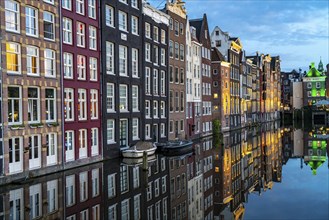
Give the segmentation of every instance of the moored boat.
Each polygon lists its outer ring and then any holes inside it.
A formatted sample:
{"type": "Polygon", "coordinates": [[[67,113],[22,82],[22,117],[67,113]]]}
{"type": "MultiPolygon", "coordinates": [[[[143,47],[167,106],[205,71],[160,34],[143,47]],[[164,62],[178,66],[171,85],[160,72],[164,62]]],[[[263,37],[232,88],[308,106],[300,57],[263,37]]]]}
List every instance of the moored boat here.
{"type": "Polygon", "coordinates": [[[146,152],[148,156],[153,155],[155,152],[157,148],[157,146],[151,142],[147,142],[139,141],[133,146],[127,149],[122,151],[122,153],[123,157],[132,158],[139,158],[143,157],[144,152],[146,152]]]}
{"type": "Polygon", "coordinates": [[[175,155],[184,154],[190,152],[192,152],[193,148],[192,147],[193,142],[191,141],[186,140],[182,140],[180,141],[169,141],[165,143],[159,143],[157,144],[157,148],[163,153],[167,155],[175,155]]]}

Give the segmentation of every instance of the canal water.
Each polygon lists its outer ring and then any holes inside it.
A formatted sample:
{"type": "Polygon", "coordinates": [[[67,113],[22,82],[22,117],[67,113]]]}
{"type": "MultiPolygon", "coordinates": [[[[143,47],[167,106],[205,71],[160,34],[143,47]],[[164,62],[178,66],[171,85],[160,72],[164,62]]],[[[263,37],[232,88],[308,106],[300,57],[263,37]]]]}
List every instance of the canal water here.
{"type": "Polygon", "coordinates": [[[327,155],[329,143],[325,128],[311,129],[299,129],[291,127],[279,127],[278,123],[270,123],[260,127],[239,130],[221,135],[219,142],[209,138],[199,140],[193,144],[194,151],[186,154],[170,156],[159,154],[148,158],[147,164],[143,164],[141,160],[123,159],[116,159],[94,164],[9,185],[0,187],[0,219],[32,219],[36,218],[51,219],[65,219],[69,220],[82,219],[216,219],[224,220],[229,219],[329,219],[328,210],[328,160],[327,155]]]}

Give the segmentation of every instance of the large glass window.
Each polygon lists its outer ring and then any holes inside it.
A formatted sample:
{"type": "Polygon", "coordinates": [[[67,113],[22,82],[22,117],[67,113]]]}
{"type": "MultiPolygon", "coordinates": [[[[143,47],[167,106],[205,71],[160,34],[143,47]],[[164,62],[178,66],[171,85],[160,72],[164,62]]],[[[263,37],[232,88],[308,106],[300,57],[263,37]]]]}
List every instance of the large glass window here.
{"type": "Polygon", "coordinates": [[[97,31],[96,27],[92,26],[89,26],[89,49],[96,50],[97,50],[97,31]]]}
{"type": "Polygon", "coordinates": [[[72,8],[72,0],[62,0],[62,8],[64,8],[68,10],[71,10],[72,8]]]}
{"type": "Polygon", "coordinates": [[[88,0],[88,16],[91,18],[96,19],[96,0],[88,0]]]}
{"type": "Polygon", "coordinates": [[[105,21],[107,26],[114,27],[114,11],[113,7],[112,7],[108,5],[106,5],[105,10],[105,21]]]}
{"type": "Polygon", "coordinates": [[[47,88],[45,89],[45,93],[46,111],[46,122],[54,122],[56,119],[56,90],[52,88],[47,88]]]}
{"type": "Polygon", "coordinates": [[[127,13],[120,11],[119,12],[119,29],[122,31],[127,31],[127,13]]]}
{"type": "Polygon", "coordinates": [[[133,132],[132,130],[133,137],[133,140],[135,140],[139,139],[139,119],[137,118],[133,118],[132,123],[133,132]]]}
{"type": "Polygon", "coordinates": [[[82,22],[77,22],[76,28],[77,30],[77,46],[80,47],[85,47],[85,24],[81,23],[82,22]]]}
{"type": "Polygon", "coordinates": [[[85,10],[84,6],[85,6],[84,0],[76,0],[76,11],[79,15],[80,14],[84,15],[85,14],[85,10]]]}
{"type": "Polygon", "coordinates": [[[21,51],[20,44],[8,42],[7,44],[6,42],[6,61],[7,73],[14,73],[21,74],[21,51]]]}
{"type": "Polygon", "coordinates": [[[80,80],[86,80],[86,57],[81,55],[77,55],[77,74],[78,74],[77,78],[80,80]]]}
{"type": "Polygon", "coordinates": [[[109,119],[108,121],[107,119],[107,144],[110,144],[115,142],[115,136],[114,138],[115,132],[115,123],[113,119],[109,119]]]}
{"type": "Polygon", "coordinates": [[[78,89],[78,119],[81,120],[86,120],[87,118],[87,99],[86,90],[84,89],[78,89]]]}
{"type": "Polygon", "coordinates": [[[114,112],[115,110],[115,105],[114,88],[114,84],[112,83],[107,83],[107,95],[106,100],[107,112],[114,112]]]}
{"type": "Polygon", "coordinates": [[[56,77],[56,64],[55,51],[50,49],[45,49],[44,52],[44,58],[45,72],[45,76],[50,77],[56,77]]]}
{"type": "Polygon", "coordinates": [[[72,20],[68,18],[64,17],[63,18],[63,43],[70,44],[72,44],[72,20]]]}
{"type": "Polygon", "coordinates": [[[34,8],[30,7],[26,7],[25,9],[26,15],[26,33],[27,35],[38,36],[38,10],[34,8]]]}
{"type": "Polygon", "coordinates": [[[64,69],[64,78],[68,78],[72,79],[73,77],[73,55],[70,53],[63,52],[65,53],[63,53],[64,69]]]}
{"type": "Polygon", "coordinates": [[[109,74],[114,74],[114,44],[110,42],[106,42],[106,73],[109,74]]]}
{"type": "Polygon", "coordinates": [[[121,83],[119,92],[120,102],[120,111],[126,111],[128,110],[128,106],[127,91],[127,85],[122,85],[121,83]]]}
{"type": "Polygon", "coordinates": [[[19,3],[15,1],[10,0],[6,0],[5,3],[5,20],[6,30],[9,31],[20,32],[20,10],[19,3]]]}
{"type": "Polygon", "coordinates": [[[54,40],[55,38],[55,18],[54,14],[50,13],[51,12],[44,11],[43,15],[44,29],[44,38],[47,39],[54,40]]]}
{"type": "Polygon", "coordinates": [[[28,121],[31,123],[37,122],[36,123],[40,122],[40,99],[39,88],[28,88],[28,121]]]}
{"type": "Polygon", "coordinates": [[[139,28],[138,23],[139,25],[138,20],[139,20],[138,17],[132,16],[131,19],[131,30],[132,34],[138,35],[139,28]]]}
{"type": "Polygon", "coordinates": [[[22,123],[22,99],[21,88],[19,87],[8,87],[8,124],[22,123]]]}
{"type": "Polygon", "coordinates": [[[74,120],[74,90],[70,88],[65,88],[64,91],[64,115],[65,121],[70,121],[74,120]]]}
{"type": "Polygon", "coordinates": [[[138,67],[139,69],[138,64],[138,59],[139,53],[138,49],[134,48],[132,50],[132,75],[133,77],[137,77],[139,76],[138,69],[139,71],[138,67]]]}
{"type": "Polygon", "coordinates": [[[139,90],[138,86],[132,86],[132,110],[135,111],[139,111],[139,90]]]}
{"type": "Polygon", "coordinates": [[[27,74],[32,75],[39,75],[39,49],[36,47],[29,46],[26,48],[27,50],[26,58],[27,62],[27,74]]]}
{"type": "Polygon", "coordinates": [[[123,76],[127,76],[127,47],[125,46],[119,45],[119,74],[123,76]]]}
{"type": "Polygon", "coordinates": [[[91,119],[98,119],[98,90],[94,89],[91,89],[90,92],[90,102],[91,110],[90,108],[91,119]]]}

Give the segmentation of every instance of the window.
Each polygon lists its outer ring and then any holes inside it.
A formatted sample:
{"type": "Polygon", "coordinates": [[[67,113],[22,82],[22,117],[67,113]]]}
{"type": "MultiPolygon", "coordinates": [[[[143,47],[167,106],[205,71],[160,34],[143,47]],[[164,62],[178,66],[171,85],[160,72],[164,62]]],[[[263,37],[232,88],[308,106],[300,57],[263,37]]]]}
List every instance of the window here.
{"type": "Polygon", "coordinates": [[[56,64],[55,51],[50,49],[46,49],[44,50],[44,54],[45,76],[48,77],[56,77],[56,64]]]}
{"type": "Polygon", "coordinates": [[[183,61],[184,61],[184,56],[185,50],[184,49],[184,45],[180,44],[180,60],[183,61]]]}
{"type": "Polygon", "coordinates": [[[72,206],[74,203],[75,205],[75,175],[69,175],[71,176],[66,176],[65,182],[66,190],[66,194],[65,192],[66,198],[65,202],[67,207],[72,206]]]}
{"type": "Polygon", "coordinates": [[[175,108],[176,106],[175,110],[176,112],[179,111],[179,92],[176,91],[175,94],[175,108]]]}
{"type": "Polygon", "coordinates": [[[159,31],[158,27],[154,26],[153,29],[153,38],[155,42],[159,42],[159,31]]]}
{"type": "Polygon", "coordinates": [[[179,68],[177,67],[175,67],[175,83],[179,83],[179,68]]]}
{"type": "Polygon", "coordinates": [[[108,119],[107,122],[107,144],[115,143],[115,138],[114,140],[115,135],[114,137],[115,133],[114,124],[115,124],[114,120],[110,119],[108,119]]]}
{"type": "Polygon", "coordinates": [[[128,106],[127,91],[127,85],[120,84],[119,91],[120,103],[119,107],[120,111],[128,111],[128,107],[127,104],[128,106]]]}
{"type": "Polygon", "coordinates": [[[184,84],[185,78],[184,80],[185,76],[185,72],[183,68],[181,68],[180,71],[180,83],[183,84],[184,84]]]}
{"type": "Polygon", "coordinates": [[[25,9],[26,15],[26,35],[34,36],[38,36],[38,10],[34,8],[30,7],[26,7],[25,9]]]}
{"type": "Polygon", "coordinates": [[[129,173],[128,166],[126,165],[121,165],[120,168],[120,186],[121,192],[127,192],[129,189],[129,173]]]}
{"type": "Polygon", "coordinates": [[[106,42],[106,70],[107,74],[114,74],[114,44],[110,42],[106,42]]]}
{"type": "Polygon", "coordinates": [[[97,81],[98,77],[97,68],[98,64],[97,63],[97,59],[93,57],[90,57],[89,59],[90,75],[90,80],[93,81],[97,81]]]}
{"type": "Polygon", "coordinates": [[[146,118],[150,118],[150,102],[151,101],[147,100],[145,102],[145,116],[146,118]]]}
{"type": "Polygon", "coordinates": [[[40,99],[39,88],[28,88],[28,119],[29,123],[36,123],[40,122],[40,99]]]}
{"type": "MultiPolygon", "coordinates": [[[[86,158],[87,156],[87,129],[79,129],[79,134],[78,138],[79,142],[79,158],[86,158]]],[[[88,199],[86,198],[79,198],[82,200],[88,199]]]]}
{"type": "Polygon", "coordinates": [[[158,46],[154,46],[153,49],[154,53],[153,57],[154,55],[154,64],[157,65],[158,65],[159,61],[159,58],[158,53],[159,55],[158,51],[159,53],[158,46]]]}
{"type": "Polygon", "coordinates": [[[83,15],[85,14],[85,10],[84,5],[85,5],[84,0],[76,0],[76,13],[83,15]]]}
{"type": "Polygon", "coordinates": [[[65,88],[64,91],[64,115],[65,121],[73,121],[74,119],[74,90],[70,88],[65,88]]]}
{"type": "Polygon", "coordinates": [[[165,137],[166,136],[165,131],[165,124],[163,123],[161,123],[160,128],[160,133],[161,137],[165,137]]]}
{"type": "Polygon", "coordinates": [[[154,192],[156,198],[157,197],[158,197],[160,193],[159,184],[159,179],[156,179],[154,182],[154,188],[155,194],[154,192]]]}
{"type": "Polygon", "coordinates": [[[92,172],[91,176],[92,175],[91,179],[92,177],[92,197],[94,197],[100,194],[99,187],[100,183],[99,178],[99,169],[97,168],[98,169],[93,169],[92,172]]]}
{"type": "Polygon", "coordinates": [[[114,27],[114,11],[113,7],[112,7],[108,5],[106,5],[105,12],[105,21],[107,26],[114,27]]]}
{"type": "Polygon", "coordinates": [[[112,83],[107,83],[107,93],[106,102],[107,108],[107,112],[114,112],[115,110],[115,106],[114,89],[114,84],[112,83]]]}
{"type": "Polygon", "coordinates": [[[151,134],[150,130],[151,132],[150,125],[151,124],[146,124],[145,127],[145,139],[151,139],[151,135],[150,132],[151,134]]]}
{"type": "Polygon", "coordinates": [[[95,220],[101,219],[100,210],[100,206],[99,204],[92,207],[92,219],[95,220]]]}
{"type": "Polygon", "coordinates": [[[172,121],[173,120],[169,121],[169,132],[172,133],[173,133],[174,129],[173,127],[174,125],[173,126],[174,122],[172,121]]]}
{"type": "Polygon", "coordinates": [[[6,61],[7,73],[14,73],[21,74],[21,55],[20,44],[8,42],[6,44],[6,61]]]}
{"type": "Polygon", "coordinates": [[[140,208],[140,195],[136,195],[135,197],[134,195],[134,219],[136,220],[141,219],[140,208]]]}
{"type": "Polygon", "coordinates": [[[150,24],[146,22],[145,25],[145,34],[146,38],[151,38],[151,28],[150,24]]]}
{"type": "Polygon", "coordinates": [[[321,88],[321,83],[320,82],[316,82],[316,88],[321,88]]]}
{"type": "Polygon", "coordinates": [[[153,118],[158,118],[158,101],[153,101],[153,118]]]}
{"type": "Polygon", "coordinates": [[[89,26],[89,49],[93,50],[97,50],[97,31],[96,27],[92,26],[89,26]]]}
{"type": "Polygon", "coordinates": [[[81,23],[82,22],[77,22],[77,27],[76,25],[77,31],[77,46],[80,47],[85,47],[85,24],[81,23]]]}
{"type": "Polygon", "coordinates": [[[116,220],[117,218],[117,216],[116,205],[113,205],[109,207],[108,210],[108,219],[111,220],[116,220]]]}
{"type": "Polygon", "coordinates": [[[132,128],[133,130],[132,129],[133,138],[132,136],[133,140],[138,140],[139,138],[139,119],[137,118],[133,118],[132,123],[132,128]]]}
{"type": "Polygon", "coordinates": [[[63,43],[64,43],[72,45],[72,20],[68,18],[64,17],[63,18],[63,43]]]}
{"type": "Polygon", "coordinates": [[[139,90],[138,86],[134,86],[133,84],[132,89],[132,111],[139,111],[139,90]]]}
{"type": "Polygon", "coordinates": [[[128,220],[130,219],[129,215],[130,217],[129,211],[130,207],[129,209],[129,199],[127,199],[121,202],[121,217],[120,219],[124,220],[128,220]]]}
{"type": "Polygon", "coordinates": [[[173,41],[170,40],[169,43],[169,55],[172,59],[173,57],[174,52],[173,45],[173,41]]]}
{"type": "Polygon", "coordinates": [[[132,75],[133,77],[137,77],[139,76],[138,63],[138,59],[139,53],[138,49],[134,48],[132,48],[132,75]]]}
{"type": "Polygon", "coordinates": [[[48,133],[46,137],[46,142],[48,146],[47,147],[47,165],[53,165],[57,164],[57,133],[48,133]]]}
{"type": "Polygon", "coordinates": [[[127,0],[118,0],[121,2],[125,4],[127,4],[127,0]]]}
{"type": "Polygon", "coordinates": [[[99,154],[98,151],[98,128],[91,128],[91,155],[94,156],[99,154]]]}
{"type": "Polygon", "coordinates": [[[86,80],[86,57],[81,55],[77,55],[77,74],[78,74],[77,78],[80,80],[86,80]]]}
{"type": "Polygon", "coordinates": [[[47,88],[45,89],[45,93],[46,111],[46,122],[52,122],[56,121],[56,90],[52,88],[47,88]]]}
{"type": "Polygon", "coordinates": [[[90,92],[90,102],[91,108],[90,106],[91,110],[90,108],[91,119],[98,119],[98,90],[94,89],[91,89],[90,92]]]}
{"type": "Polygon", "coordinates": [[[37,47],[27,46],[27,52],[26,56],[27,66],[27,74],[30,75],[38,76],[39,74],[39,50],[37,47]]]}
{"type": "Polygon", "coordinates": [[[146,74],[145,72],[145,92],[148,96],[151,92],[151,84],[150,73],[150,69],[151,68],[147,67],[145,69],[146,74]]]}
{"type": "Polygon", "coordinates": [[[119,74],[122,76],[127,76],[127,47],[120,45],[119,46],[119,74]]]}
{"type": "Polygon", "coordinates": [[[47,213],[51,213],[56,211],[57,209],[58,211],[58,180],[56,179],[57,180],[47,181],[47,213]]]}
{"type": "Polygon", "coordinates": [[[154,95],[158,95],[158,70],[156,69],[154,69],[153,74],[153,93],[154,95]]]}
{"type": "Polygon", "coordinates": [[[161,30],[161,42],[162,44],[166,44],[166,31],[165,30],[161,30]]]}
{"type": "Polygon", "coordinates": [[[89,218],[89,210],[87,209],[80,212],[80,220],[88,220],[89,218]]]}
{"type": "Polygon", "coordinates": [[[307,88],[312,88],[312,82],[308,82],[307,84],[307,88]]]}
{"type": "Polygon", "coordinates": [[[131,19],[131,30],[132,34],[138,35],[138,29],[139,31],[138,24],[138,18],[134,16],[132,16],[131,19]]]}
{"type": "Polygon", "coordinates": [[[71,10],[72,8],[72,0],[62,0],[62,8],[64,8],[68,10],[71,10]]]}
{"type": "Polygon", "coordinates": [[[150,44],[149,43],[145,43],[145,60],[149,62],[151,61],[151,51],[150,44]]]}
{"type": "Polygon", "coordinates": [[[175,59],[177,59],[178,61],[179,57],[179,45],[176,41],[175,44],[175,59]]]}
{"type": "Polygon", "coordinates": [[[148,183],[147,192],[147,201],[150,201],[152,198],[152,182],[150,182],[148,183]]]}
{"type": "Polygon", "coordinates": [[[5,20],[6,30],[9,31],[20,32],[20,6],[18,2],[10,0],[6,0],[5,3],[5,20]]]}
{"type": "Polygon", "coordinates": [[[51,12],[44,11],[43,15],[44,29],[44,38],[47,39],[51,40],[55,40],[55,21],[54,14],[50,13],[51,12]]]}
{"type": "Polygon", "coordinates": [[[96,0],[88,0],[88,16],[91,18],[96,19],[96,0]]]}
{"type": "Polygon", "coordinates": [[[87,118],[87,99],[86,90],[84,89],[78,89],[78,119],[81,120],[86,120],[87,118]]]}
{"type": "Polygon", "coordinates": [[[160,108],[160,114],[161,118],[165,118],[165,102],[163,101],[161,101],[160,108]]]}
{"type": "Polygon", "coordinates": [[[183,35],[184,35],[184,28],[183,23],[180,23],[180,34],[183,35]]]}
{"type": "Polygon", "coordinates": [[[164,48],[161,48],[161,65],[164,66],[166,65],[166,52],[164,48]]]}
{"type": "Polygon", "coordinates": [[[22,97],[21,88],[19,87],[8,87],[8,124],[17,124],[22,122],[22,97]]]}
{"type": "Polygon", "coordinates": [[[136,0],[131,0],[131,6],[134,8],[138,9],[138,1],[136,0]]]}
{"type": "Polygon", "coordinates": [[[123,31],[127,31],[127,14],[125,12],[119,11],[119,30],[123,31]]]}
{"type": "Polygon", "coordinates": [[[165,96],[166,92],[166,88],[165,83],[166,85],[165,74],[166,76],[165,71],[161,71],[161,77],[160,81],[161,91],[161,95],[164,96],[165,96]]]}
{"type": "Polygon", "coordinates": [[[171,17],[169,20],[170,31],[171,30],[173,30],[173,21],[171,17]]]}
{"type": "Polygon", "coordinates": [[[173,66],[169,66],[169,72],[170,80],[168,81],[173,82],[174,82],[174,75],[173,66]]]}
{"type": "Polygon", "coordinates": [[[174,27],[175,25],[175,35],[178,36],[179,34],[179,22],[175,20],[174,27]]]}
{"type": "Polygon", "coordinates": [[[63,54],[64,70],[64,78],[68,78],[73,79],[73,55],[70,53],[68,53],[64,52],[63,54]]]}
{"type": "Polygon", "coordinates": [[[170,112],[173,112],[174,108],[173,92],[172,90],[171,90],[170,89],[169,98],[170,112]]]}

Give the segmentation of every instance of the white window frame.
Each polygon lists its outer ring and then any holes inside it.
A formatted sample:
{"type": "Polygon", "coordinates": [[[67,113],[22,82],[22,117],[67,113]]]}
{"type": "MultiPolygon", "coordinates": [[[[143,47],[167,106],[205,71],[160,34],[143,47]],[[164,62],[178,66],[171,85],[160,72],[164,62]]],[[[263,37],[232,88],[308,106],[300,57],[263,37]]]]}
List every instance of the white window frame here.
{"type": "Polygon", "coordinates": [[[64,72],[63,70],[64,74],[64,78],[69,79],[73,79],[73,54],[65,52],[63,54],[64,72]]]}
{"type": "Polygon", "coordinates": [[[114,52],[115,50],[114,43],[106,41],[106,73],[108,74],[112,74],[113,76],[115,72],[114,71],[115,67],[114,69],[114,52]]]}
{"type": "Polygon", "coordinates": [[[127,112],[128,110],[128,86],[125,84],[120,84],[119,87],[119,108],[120,112],[127,112]]]}
{"type": "Polygon", "coordinates": [[[131,7],[132,7],[136,9],[138,9],[138,0],[131,0],[131,7]]]}
{"type": "Polygon", "coordinates": [[[154,100],[153,103],[153,118],[158,118],[159,116],[158,111],[158,106],[159,108],[158,103],[158,101],[154,100]]]}
{"type": "Polygon", "coordinates": [[[133,140],[139,140],[139,119],[137,118],[133,118],[132,121],[132,136],[133,140]]]}
{"type": "Polygon", "coordinates": [[[162,66],[166,66],[166,52],[165,48],[161,48],[161,64],[162,66]]]}
{"type": "Polygon", "coordinates": [[[44,31],[44,39],[54,41],[55,39],[55,15],[53,13],[46,11],[44,11],[43,14],[44,31]],[[48,21],[49,25],[50,23],[52,28],[51,32],[48,32],[48,33],[53,36],[49,38],[47,37],[46,36],[45,26],[48,21]],[[45,16],[48,15],[47,17],[45,16]]]}
{"type": "Polygon", "coordinates": [[[87,120],[87,93],[86,89],[78,89],[78,108],[79,106],[78,113],[78,119],[79,121],[83,120],[87,120]]]}
{"type": "Polygon", "coordinates": [[[56,78],[56,54],[55,50],[50,50],[52,49],[45,48],[44,53],[44,66],[45,76],[47,77],[56,78]]]}
{"type": "Polygon", "coordinates": [[[151,62],[151,45],[149,43],[145,43],[145,59],[147,62],[151,62]]]}
{"type": "Polygon", "coordinates": [[[122,76],[128,76],[127,57],[128,57],[128,48],[126,46],[120,45],[119,46],[119,75],[122,76]]]}
{"type": "Polygon", "coordinates": [[[138,78],[139,76],[139,66],[138,64],[139,60],[139,53],[138,49],[134,48],[132,48],[132,77],[134,77],[138,78]]]}
{"type": "Polygon", "coordinates": [[[150,95],[151,93],[151,72],[150,74],[151,69],[148,67],[146,67],[145,70],[145,93],[146,95],[150,95]]]}
{"type": "Polygon", "coordinates": [[[145,127],[145,138],[146,140],[150,140],[151,138],[151,125],[150,124],[146,124],[145,127]]]}
{"type": "Polygon", "coordinates": [[[99,155],[99,134],[98,136],[99,129],[97,128],[91,128],[91,156],[94,156],[99,155]]]}
{"type": "Polygon", "coordinates": [[[79,14],[84,15],[85,13],[85,3],[84,1],[86,0],[76,0],[76,13],[79,14]]]}
{"type": "Polygon", "coordinates": [[[88,16],[93,19],[96,19],[96,0],[88,0],[88,16]]]}
{"type": "Polygon", "coordinates": [[[119,10],[118,15],[119,23],[118,21],[119,29],[119,30],[123,31],[128,32],[127,29],[127,21],[128,17],[127,13],[124,12],[119,10]]]}
{"type": "Polygon", "coordinates": [[[165,111],[166,107],[165,109],[166,105],[165,107],[165,101],[161,101],[160,106],[160,117],[162,118],[166,118],[165,111]]]}
{"type": "Polygon", "coordinates": [[[111,144],[115,143],[115,120],[111,119],[108,119],[107,122],[107,144],[111,144]]]}
{"type": "Polygon", "coordinates": [[[114,16],[115,18],[114,9],[112,6],[106,5],[105,10],[105,21],[107,26],[115,28],[113,27],[115,27],[114,16]]]}
{"type": "Polygon", "coordinates": [[[97,50],[97,28],[93,26],[90,25],[89,28],[89,49],[93,50],[97,50]]]}
{"type": "Polygon", "coordinates": [[[98,62],[97,58],[93,57],[90,57],[89,60],[89,67],[90,81],[94,81],[97,82],[98,80],[98,62]]]}
{"type": "Polygon", "coordinates": [[[72,35],[73,29],[72,24],[72,20],[66,17],[63,17],[63,43],[67,44],[72,45],[73,41],[72,35]]]}
{"type": "Polygon", "coordinates": [[[139,87],[137,85],[133,85],[132,88],[132,111],[134,112],[138,112],[139,110],[139,87]]]}
{"type": "Polygon", "coordinates": [[[55,88],[51,88],[47,87],[46,89],[45,87],[45,99],[46,105],[45,103],[46,111],[46,122],[55,122],[57,119],[57,113],[56,96],[56,90],[55,88]],[[53,97],[47,97],[47,90],[52,90],[53,92],[53,97]],[[53,119],[51,116],[51,112],[53,112],[53,119]],[[53,109],[51,111],[51,105],[53,109]]]}
{"type": "Polygon", "coordinates": [[[64,88],[64,117],[65,121],[74,121],[74,89],[70,88],[64,88]],[[71,93],[71,97],[69,96],[71,93]],[[65,111],[66,109],[66,113],[65,111]]]}
{"type": "Polygon", "coordinates": [[[91,118],[90,116],[91,120],[93,120],[98,119],[98,90],[96,89],[91,89],[90,92],[90,112],[91,118]]]}
{"type": "Polygon", "coordinates": [[[26,6],[25,9],[25,19],[26,23],[25,27],[26,35],[28,36],[32,36],[37,37],[39,34],[39,29],[38,25],[39,25],[38,13],[39,13],[38,9],[32,7],[26,6]],[[29,14],[33,12],[35,13],[35,15],[29,14]],[[28,22],[30,25],[28,27],[28,22]],[[35,24],[31,26],[32,25],[30,24],[35,24]]]}
{"type": "Polygon", "coordinates": [[[161,86],[160,91],[161,96],[165,96],[166,92],[166,78],[165,78],[166,76],[165,71],[161,70],[160,75],[160,88],[161,86]]]}
{"type": "MultiPolygon", "coordinates": [[[[88,149],[87,138],[87,129],[79,129],[78,132],[79,149],[79,157],[80,159],[83,158],[87,158],[88,156],[87,147],[88,149]],[[86,155],[81,155],[80,153],[81,153],[80,151],[85,151],[86,153],[86,155]]],[[[80,196],[80,201],[84,200],[86,199],[81,199],[81,198],[80,196]]]]}
{"type": "Polygon", "coordinates": [[[18,2],[11,0],[6,0],[5,3],[5,21],[6,31],[20,33],[20,5],[18,2]]]}
{"type": "Polygon", "coordinates": [[[139,21],[138,17],[134,16],[131,16],[131,33],[135,35],[139,35],[139,21]]]}
{"type": "Polygon", "coordinates": [[[86,26],[85,24],[81,22],[77,22],[76,25],[76,37],[77,47],[80,47],[85,48],[86,36],[86,26]]]}
{"type": "Polygon", "coordinates": [[[40,88],[38,87],[28,87],[28,91],[30,89],[36,89],[37,93],[37,97],[28,97],[28,114],[30,114],[30,120],[28,117],[28,122],[29,124],[36,123],[40,123],[40,114],[41,110],[40,105],[40,88]],[[36,103],[36,118],[34,118],[34,112],[33,105],[35,105],[36,103]]]}
{"type": "Polygon", "coordinates": [[[82,55],[77,55],[77,79],[80,80],[86,80],[86,57],[82,55]]]}
{"type": "Polygon", "coordinates": [[[40,75],[40,71],[39,54],[39,48],[37,47],[31,46],[27,46],[26,49],[26,61],[27,75],[35,76],[39,76],[40,75]],[[36,66],[33,66],[33,64],[34,62],[36,66]],[[36,59],[35,60],[35,61],[32,60],[36,59]]]}
{"type": "Polygon", "coordinates": [[[107,91],[106,102],[107,110],[108,114],[110,112],[115,112],[115,85],[112,83],[107,83],[107,91]]]}
{"type": "Polygon", "coordinates": [[[158,86],[159,88],[159,84],[158,82],[159,78],[158,75],[159,77],[158,71],[157,69],[153,69],[153,95],[159,96],[157,95],[159,95],[159,91],[158,86]]]}
{"type": "Polygon", "coordinates": [[[150,118],[150,113],[151,115],[150,110],[150,102],[151,101],[147,100],[145,102],[145,118],[150,118]]]}
{"type": "Polygon", "coordinates": [[[146,38],[152,39],[151,38],[151,25],[149,23],[145,22],[145,34],[146,38]]]}
{"type": "Polygon", "coordinates": [[[166,31],[162,29],[161,30],[161,42],[162,44],[166,44],[166,31]]]}
{"type": "Polygon", "coordinates": [[[6,63],[7,73],[14,74],[22,74],[21,71],[21,45],[17,43],[11,42],[7,42],[6,45],[6,63]],[[17,64],[11,63],[10,67],[8,61],[10,57],[12,61],[13,60],[17,60],[18,62],[17,64]],[[15,69],[18,71],[13,70],[11,69],[15,69]],[[16,56],[14,57],[12,59],[12,56],[16,56]]]}
{"type": "Polygon", "coordinates": [[[62,8],[66,9],[71,11],[72,9],[72,0],[62,0],[62,8]]]}
{"type": "Polygon", "coordinates": [[[22,122],[23,117],[22,106],[22,88],[19,86],[8,86],[7,91],[8,89],[8,125],[10,125],[21,124],[22,122]],[[14,115],[15,117],[14,107],[15,103],[14,105],[15,100],[18,101],[18,120],[15,121],[15,120],[14,116],[10,121],[9,119],[9,115],[10,111],[9,111],[11,108],[11,115],[14,115]],[[9,88],[14,88],[18,89],[18,97],[9,97],[9,88]]]}
{"type": "Polygon", "coordinates": [[[165,123],[161,123],[160,126],[160,136],[162,137],[166,137],[165,126],[166,128],[165,123]]]}

